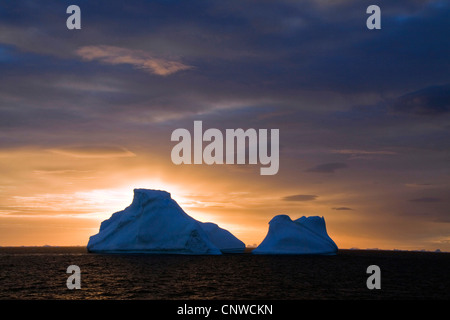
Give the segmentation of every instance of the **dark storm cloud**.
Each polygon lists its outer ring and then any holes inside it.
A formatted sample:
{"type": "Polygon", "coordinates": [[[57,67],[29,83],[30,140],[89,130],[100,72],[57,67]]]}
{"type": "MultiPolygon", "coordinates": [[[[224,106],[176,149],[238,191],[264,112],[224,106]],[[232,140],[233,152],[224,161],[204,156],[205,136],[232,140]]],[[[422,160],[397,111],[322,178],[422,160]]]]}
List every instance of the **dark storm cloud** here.
{"type": "Polygon", "coordinates": [[[395,111],[402,113],[405,113],[417,115],[439,115],[450,112],[450,85],[443,86],[434,86],[425,88],[402,96],[394,100],[391,104],[391,108],[395,111]]]}
{"type": "MultiPolygon", "coordinates": [[[[45,2],[38,5],[30,1],[22,1],[4,11],[3,30],[0,41],[14,45],[23,50],[65,58],[75,58],[77,50],[88,45],[106,45],[127,50],[140,50],[146,54],[161,56],[184,57],[187,65],[197,66],[196,75],[203,75],[211,82],[221,81],[226,91],[230,80],[238,81],[246,90],[253,89],[256,83],[260,89],[256,94],[281,92],[292,96],[298,88],[356,91],[370,91],[370,85],[403,87],[407,84],[417,85],[433,73],[433,81],[440,82],[444,76],[440,72],[448,47],[445,33],[439,31],[448,29],[447,6],[443,2],[438,7],[436,3],[403,1],[394,5],[383,1],[379,4],[383,9],[383,28],[381,32],[369,32],[365,26],[367,4],[359,1],[346,1],[334,4],[317,1],[305,1],[300,3],[293,1],[261,2],[243,1],[133,1],[128,4],[116,1],[81,1],[79,5],[82,9],[82,30],[77,33],[68,31],[65,27],[65,2],[45,2]],[[416,49],[418,40],[421,48],[428,48],[426,53],[416,49]],[[429,58],[419,64],[414,62],[423,57],[429,58]],[[420,73],[421,77],[411,77],[411,72],[420,73]],[[20,12],[19,20],[13,20],[12,16],[20,12]],[[34,14],[37,8],[41,14],[34,14]]],[[[208,85],[208,81],[201,81],[200,85],[208,85]]]]}
{"type": "MultiPolygon", "coordinates": [[[[375,140],[384,135],[383,127],[397,127],[397,119],[389,118],[380,101],[384,94],[397,97],[440,83],[448,83],[448,40],[443,30],[448,30],[448,2],[422,1],[379,2],[382,12],[382,30],[371,32],[365,26],[367,3],[359,1],[286,1],[273,2],[233,1],[103,1],[78,1],[82,11],[82,30],[70,31],[65,27],[67,1],[49,2],[22,1],[1,3],[0,66],[0,108],[5,116],[1,124],[11,130],[36,129],[62,132],[64,127],[71,128],[81,124],[83,133],[98,132],[108,123],[114,128],[113,136],[141,125],[198,116],[237,117],[229,120],[235,126],[248,127],[248,123],[266,124],[284,131],[283,145],[296,142],[336,149],[367,149],[367,138],[375,140]],[[251,107],[253,118],[241,117],[239,109],[246,110],[251,107]],[[353,105],[369,105],[363,111],[351,109],[353,105]],[[299,131],[304,133],[304,137],[291,136],[299,131]],[[268,113],[267,107],[277,111],[268,113]]],[[[446,110],[434,92],[425,91],[425,101],[439,101],[427,109],[437,113],[446,110]]],[[[339,170],[325,166],[312,172],[332,172],[339,170]]],[[[399,136],[383,139],[382,149],[399,136]]],[[[342,160],[328,159],[329,163],[342,160]]],[[[405,99],[397,98],[397,104],[405,99]]]]}
{"type": "Polygon", "coordinates": [[[292,196],[287,196],[282,198],[283,201],[309,201],[316,200],[318,196],[316,195],[290,195],[292,196]]]}
{"type": "Polygon", "coordinates": [[[306,172],[326,173],[333,173],[337,170],[340,169],[347,168],[347,165],[344,163],[324,163],[326,164],[321,164],[313,167],[306,170],[306,172]]]}

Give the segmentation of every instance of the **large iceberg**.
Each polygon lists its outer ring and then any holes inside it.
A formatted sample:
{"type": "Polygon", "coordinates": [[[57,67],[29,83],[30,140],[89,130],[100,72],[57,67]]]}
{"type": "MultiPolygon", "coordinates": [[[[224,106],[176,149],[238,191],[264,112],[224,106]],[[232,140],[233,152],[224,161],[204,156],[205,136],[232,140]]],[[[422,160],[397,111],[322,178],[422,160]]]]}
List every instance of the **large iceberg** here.
{"type": "Polygon", "coordinates": [[[243,253],[245,249],[245,244],[231,233],[227,230],[220,228],[217,224],[209,222],[201,223],[202,227],[206,232],[211,241],[224,253],[243,253]]]}
{"type": "Polygon", "coordinates": [[[89,252],[126,253],[187,254],[208,254],[217,255],[222,253],[221,249],[229,249],[236,250],[238,239],[230,233],[214,224],[202,223],[189,216],[171,197],[169,193],[164,191],[143,189],[134,189],[134,198],[130,206],[123,210],[115,213],[108,219],[101,223],[99,233],[90,237],[87,247],[89,252]]]}
{"type": "Polygon", "coordinates": [[[276,215],[269,223],[269,229],[265,238],[258,247],[251,252],[257,254],[317,254],[332,255],[337,253],[338,248],[332,239],[328,235],[326,229],[325,221],[323,217],[314,216],[308,217],[302,217],[296,220],[292,220],[288,215],[276,215]]]}

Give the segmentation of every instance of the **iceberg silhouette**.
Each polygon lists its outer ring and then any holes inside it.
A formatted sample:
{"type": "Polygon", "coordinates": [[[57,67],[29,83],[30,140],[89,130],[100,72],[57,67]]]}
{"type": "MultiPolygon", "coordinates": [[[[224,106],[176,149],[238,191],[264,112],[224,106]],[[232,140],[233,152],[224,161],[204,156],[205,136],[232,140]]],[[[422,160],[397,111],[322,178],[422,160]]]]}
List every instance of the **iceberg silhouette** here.
{"type": "Polygon", "coordinates": [[[102,222],[98,233],[90,237],[87,247],[89,252],[119,253],[145,253],[168,254],[199,254],[218,255],[223,252],[239,252],[240,249],[244,250],[245,244],[229,232],[212,223],[202,223],[187,215],[180,206],[171,198],[170,193],[158,190],[134,189],[134,197],[130,206],[123,210],[115,213],[108,219],[102,222]]]}
{"type": "Polygon", "coordinates": [[[217,224],[209,222],[205,222],[200,224],[206,232],[211,241],[224,253],[243,253],[245,249],[245,244],[231,233],[227,230],[220,228],[217,224]]]}
{"type": "Polygon", "coordinates": [[[251,252],[254,254],[316,254],[333,255],[337,253],[338,248],[332,239],[328,236],[324,218],[316,216],[306,217],[304,216],[296,220],[292,220],[288,215],[276,215],[269,223],[269,229],[265,238],[258,247],[251,252]]]}

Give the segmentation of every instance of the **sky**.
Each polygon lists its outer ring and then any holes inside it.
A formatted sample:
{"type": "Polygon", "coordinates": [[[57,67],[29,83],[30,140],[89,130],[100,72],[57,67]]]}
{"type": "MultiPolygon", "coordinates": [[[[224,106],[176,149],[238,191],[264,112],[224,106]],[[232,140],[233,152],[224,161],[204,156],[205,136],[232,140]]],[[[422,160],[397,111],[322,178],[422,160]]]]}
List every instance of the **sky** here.
{"type": "Polygon", "coordinates": [[[0,245],[86,245],[90,236],[96,234],[101,222],[131,203],[134,187],[167,190],[188,214],[201,221],[212,221],[229,230],[248,245],[257,245],[263,240],[272,216],[287,213],[293,220],[303,216],[324,216],[330,236],[340,248],[366,248],[450,251],[450,5],[448,1],[416,0],[386,1],[332,0],[228,1],[34,1],[21,0],[0,2],[0,245]],[[279,129],[279,172],[274,175],[260,175],[260,164],[176,165],[171,161],[171,133],[179,127],[192,131],[195,120],[202,121],[204,128],[231,129],[279,129]],[[376,3],[381,9],[381,30],[368,30],[366,7],[376,3]],[[81,30],[68,30],[66,8],[73,3],[81,8],[81,30]]]}

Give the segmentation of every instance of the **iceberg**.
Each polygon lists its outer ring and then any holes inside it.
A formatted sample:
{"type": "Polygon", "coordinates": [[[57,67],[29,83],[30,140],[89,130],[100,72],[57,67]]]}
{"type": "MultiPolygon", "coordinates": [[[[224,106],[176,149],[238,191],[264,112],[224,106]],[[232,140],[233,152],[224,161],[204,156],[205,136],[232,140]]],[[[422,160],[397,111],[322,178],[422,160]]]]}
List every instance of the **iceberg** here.
{"type": "Polygon", "coordinates": [[[202,223],[187,215],[180,206],[171,198],[170,193],[158,190],[134,189],[134,197],[131,205],[121,211],[115,213],[108,219],[102,222],[98,233],[90,237],[87,247],[88,252],[107,253],[138,253],[219,255],[224,251],[229,249],[233,250],[237,249],[239,240],[226,230],[219,228],[216,224],[202,223]]]}
{"type": "Polygon", "coordinates": [[[296,220],[292,220],[288,215],[276,215],[269,223],[269,229],[266,236],[259,246],[252,251],[253,254],[310,254],[333,255],[337,253],[338,248],[334,241],[328,235],[326,229],[325,221],[323,217],[314,216],[306,217],[304,216],[296,220]]]}
{"type": "Polygon", "coordinates": [[[202,227],[206,232],[211,241],[224,253],[243,253],[245,249],[245,244],[231,233],[227,230],[220,228],[217,224],[209,222],[201,223],[202,227]]]}

